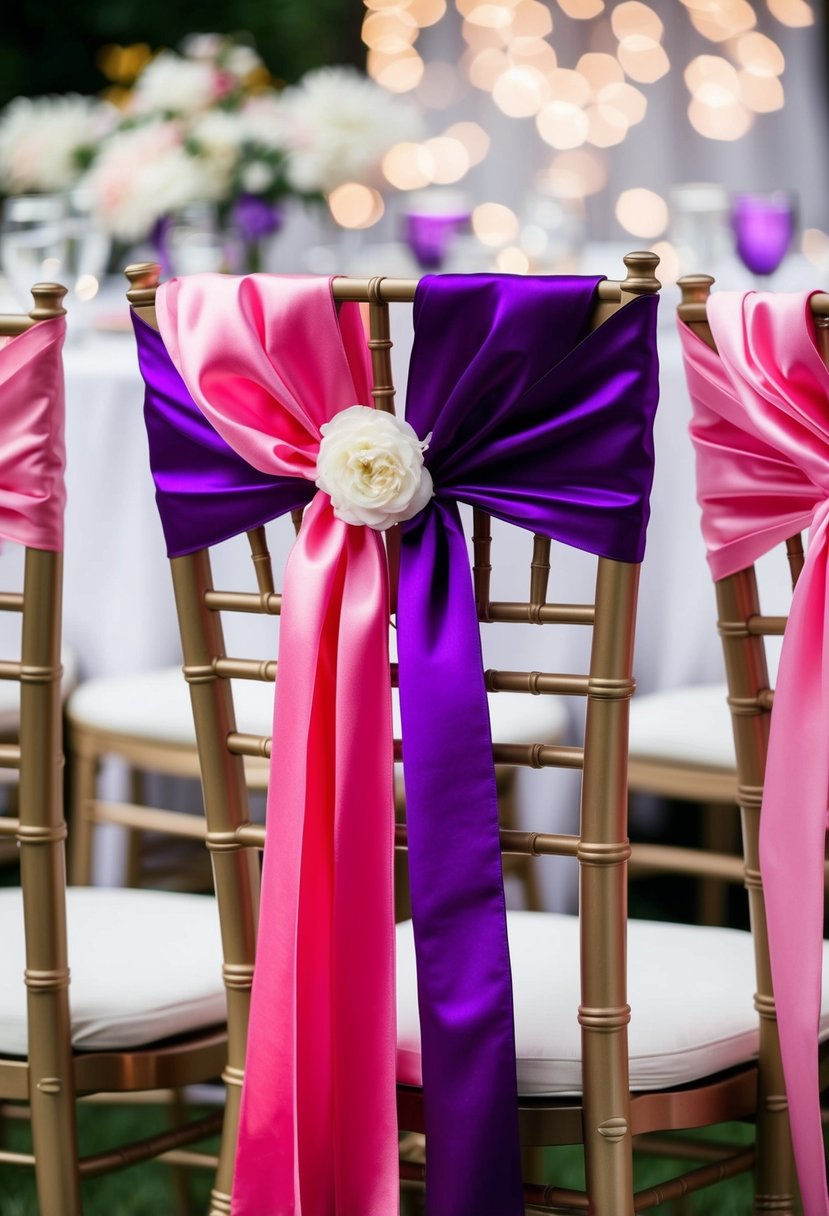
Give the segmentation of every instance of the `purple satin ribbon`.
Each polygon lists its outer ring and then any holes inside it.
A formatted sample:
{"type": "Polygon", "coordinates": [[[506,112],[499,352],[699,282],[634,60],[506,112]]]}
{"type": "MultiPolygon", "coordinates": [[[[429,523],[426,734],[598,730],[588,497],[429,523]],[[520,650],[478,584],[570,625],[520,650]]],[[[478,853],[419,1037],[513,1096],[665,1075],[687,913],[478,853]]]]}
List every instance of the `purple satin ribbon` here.
{"type": "MultiPolygon", "coordinates": [[[[598,280],[594,278],[529,278],[483,275],[427,277],[418,286],[406,416],[421,438],[432,432],[426,459],[437,490],[430,506],[403,526],[398,617],[399,670],[412,901],[417,958],[427,1143],[427,1210],[430,1216],[522,1216],[522,1199],[511,984],[498,831],[498,809],[479,633],[465,539],[456,504],[462,500],[520,526],[616,561],[642,560],[653,471],[652,425],[658,397],[655,297],[636,298],[590,333],[598,280]]],[[[297,479],[271,477],[253,470],[225,444],[193,403],[155,331],[136,319],[140,363],[147,385],[145,411],[159,508],[171,556],[199,549],[308,502],[314,487],[297,479]]]]}

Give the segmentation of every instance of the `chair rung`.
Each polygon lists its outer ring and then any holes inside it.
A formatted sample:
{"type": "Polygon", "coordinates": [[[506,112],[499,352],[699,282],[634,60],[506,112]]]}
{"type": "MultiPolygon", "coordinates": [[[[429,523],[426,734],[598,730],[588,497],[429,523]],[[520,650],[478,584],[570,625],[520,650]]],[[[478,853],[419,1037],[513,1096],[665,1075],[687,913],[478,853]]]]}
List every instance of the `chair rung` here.
{"type": "Polygon", "coordinates": [[[0,1164],[33,1167],[35,1164],[35,1158],[33,1154],[21,1153],[5,1150],[0,1150],[0,1164]]]}
{"type": "Polygon", "coordinates": [[[0,816],[0,838],[6,837],[13,838],[17,835],[21,821],[16,817],[0,816]]]}
{"type": "Polygon", "coordinates": [[[633,844],[629,863],[632,870],[652,872],[674,872],[705,878],[715,878],[742,884],[745,878],[745,865],[741,856],[688,849],[677,846],[649,844],[633,844]]]}
{"type": "MultiPolygon", "coordinates": [[[[529,856],[576,856],[580,842],[578,837],[560,834],[536,833],[502,828],[499,832],[501,852],[529,856]]],[[[395,824],[395,847],[401,849],[408,847],[408,833],[406,824],[395,824]]]]}
{"type": "Polygon", "coordinates": [[[0,768],[20,768],[21,747],[17,744],[0,744],[0,768]]]}
{"type": "Polygon", "coordinates": [[[211,590],[206,592],[204,598],[205,606],[212,611],[230,611],[276,615],[280,614],[282,598],[280,594],[274,592],[263,595],[248,593],[211,590]]]}
{"type": "Polygon", "coordinates": [[[178,1149],[161,1154],[157,1159],[171,1165],[176,1165],[188,1168],[194,1168],[216,1170],[220,1161],[217,1155],[198,1152],[194,1150],[178,1149]]]}
{"type": "Polygon", "coordinates": [[[749,618],[746,623],[749,634],[753,636],[783,636],[788,620],[787,616],[772,616],[756,615],[749,618]]]}
{"type": "Polygon", "coordinates": [[[484,672],[487,690],[495,692],[507,691],[528,693],[532,695],[543,694],[553,694],[585,696],[589,693],[589,676],[540,672],[508,671],[489,669],[484,672]]]}
{"type": "Polygon", "coordinates": [[[256,660],[225,657],[214,659],[213,668],[217,676],[230,679],[234,678],[266,682],[275,682],[278,663],[274,660],[256,660]]]}
{"type": "Polygon", "coordinates": [[[168,1130],[142,1140],[83,1158],[79,1161],[79,1171],[82,1178],[94,1177],[109,1171],[123,1168],[158,1157],[162,1153],[178,1149],[221,1132],[224,1112],[219,1111],[184,1126],[168,1130]]]}
{"type": "Polygon", "coordinates": [[[94,821],[106,822],[147,832],[157,832],[189,839],[197,839],[204,840],[206,836],[206,825],[202,814],[190,814],[134,804],[96,801],[93,804],[95,811],[87,816],[94,821]]]}
{"type": "Polygon", "coordinates": [[[593,604],[547,604],[536,606],[528,602],[494,601],[486,606],[486,620],[494,622],[533,623],[545,624],[549,623],[591,625],[595,622],[595,608],[593,604]]]}

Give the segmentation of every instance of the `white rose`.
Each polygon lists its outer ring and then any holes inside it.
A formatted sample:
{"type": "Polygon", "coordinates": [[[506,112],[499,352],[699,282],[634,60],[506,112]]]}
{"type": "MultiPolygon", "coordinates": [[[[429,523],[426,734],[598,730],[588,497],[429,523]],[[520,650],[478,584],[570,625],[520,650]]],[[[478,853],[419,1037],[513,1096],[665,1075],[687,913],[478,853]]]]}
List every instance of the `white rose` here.
{"type": "Polygon", "coordinates": [[[317,459],[317,487],[330,496],[335,515],[347,523],[365,525],[377,530],[384,530],[417,514],[432,498],[434,491],[430,473],[424,466],[423,452],[428,448],[429,437],[421,442],[411,425],[396,416],[361,405],[355,405],[342,411],[321,427],[322,438],[317,459]]]}

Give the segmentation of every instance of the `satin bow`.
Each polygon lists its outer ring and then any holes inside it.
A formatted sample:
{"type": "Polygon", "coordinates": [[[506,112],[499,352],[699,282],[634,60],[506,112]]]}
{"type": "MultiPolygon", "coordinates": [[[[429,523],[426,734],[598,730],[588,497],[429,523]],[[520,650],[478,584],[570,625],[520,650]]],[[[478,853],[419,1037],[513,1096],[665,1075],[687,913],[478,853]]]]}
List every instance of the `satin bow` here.
{"type": "MultiPolygon", "coordinates": [[[[473,503],[509,521],[620,561],[642,558],[653,462],[651,433],[656,398],[655,299],[637,299],[589,335],[597,280],[449,276],[420,282],[406,416],[421,438],[432,432],[426,459],[436,488],[431,505],[403,526],[398,621],[407,811],[421,1015],[424,1092],[429,1150],[427,1201],[431,1216],[522,1212],[513,1028],[494,775],[475,605],[457,500],[473,503]]],[[[152,463],[170,553],[193,551],[311,498],[316,436],[300,418],[298,387],[319,403],[315,424],[348,405],[369,400],[362,339],[356,340],[356,311],[335,313],[327,281],[255,277],[245,280],[196,278],[167,285],[157,301],[163,339],[137,321],[152,463]],[[165,345],[186,382],[164,367],[165,345]],[[307,479],[290,492],[282,472],[307,479]],[[239,504],[248,489],[248,523],[239,504]]],[[[284,1212],[388,1216],[396,1207],[385,1165],[394,1142],[393,1092],[374,1088],[370,1117],[349,1128],[371,1038],[394,1067],[394,1027],[379,1005],[386,993],[344,975],[335,992],[349,986],[364,1018],[340,1025],[344,1011],[297,1004],[295,1032],[320,1048],[321,1062],[297,1057],[296,1131],[289,1054],[280,1042],[275,1070],[261,1036],[280,1029],[260,995],[293,1013],[292,974],[271,961],[287,954],[324,985],[327,967],[387,940],[376,926],[356,951],[325,900],[294,951],[289,908],[268,895],[257,961],[246,1084],[247,1120],[241,1133],[233,1212],[269,1216],[284,1212]],[[351,1069],[349,1089],[328,1083],[330,1130],[303,1098],[302,1069],[351,1069]],[[368,1136],[364,1172],[349,1174],[337,1138],[351,1136],[351,1152],[368,1136]],[[324,966],[300,962],[321,935],[324,966]],[[274,1163],[283,1177],[276,1201],[274,1163]]],[[[379,555],[379,541],[334,534],[326,496],[316,496],[286,570],[284,605],[303,615],[309,636],[325,625],[315,606],[323,590],[350,665],[338,673],[319,733],[305,710],[314,678],[333,679],[283,615],[263,892],[286,883],[267,858],[277,854],[297,900],[293,863],[284,857],[287,809],[309,763],[315,795],[339,817],[356,797],[365,828],[347,847],[337,826],[336,882],[354,867],[354,896],[390,873],[390,785],[369,809],[363,790],[342,787],[350,768],[378,758],[390,781],[387,671],[382,673],[383,706],[369,686],[385,660],[385,581],[349,599],[351,557],[342,558],[344,544],[379,555]],[[359,607],[364,616],[354,643],[369,651],[375,629],[384,636],[376,667],[359,667],[352,651],[352,618],[359,607]],[[337,772],[319,777],[319,748],[330,744],[338,730],[337,772]],[[382,821],[372,859],[362,855],[377,823],[382,821]],[[332,544],[313,543],[324,517],[332,544]]],[[[311,914],[303,868],[299,912],[311,914]]],[[[320,828],[313,840],[331,858],[320,828]]]]}
{"type": "Polygon", "coordinates": [[[772,977],[795,1155],[805,1216],[829,1213],[819,1101],[817,1036],[820,1010],[824,887],[824,850],[829,782],[829,603],[827,599],[829,568],[829,373],[815,345],[808,294],[717,293],[708,301],[708,317],[719,355],[682,324],[680,330],[693,413],[691,433],[696,451],[698,496],[702,511],[702,527],[713,577],[718,580],[747,567],[774,545],[810,526],[808,553],[794,592],[782,649],[770,729],[760,829],[760,860],[767,920],[772,977]]]}
{"type": "Polygon", "coordinates": [[[63,548],[65,495],[64,394],[62,351],[66,328],[63,316],[39,322],[23,333],[0,343],[0,520],[0,536],[20,544],[58,552],[63,548]]]}

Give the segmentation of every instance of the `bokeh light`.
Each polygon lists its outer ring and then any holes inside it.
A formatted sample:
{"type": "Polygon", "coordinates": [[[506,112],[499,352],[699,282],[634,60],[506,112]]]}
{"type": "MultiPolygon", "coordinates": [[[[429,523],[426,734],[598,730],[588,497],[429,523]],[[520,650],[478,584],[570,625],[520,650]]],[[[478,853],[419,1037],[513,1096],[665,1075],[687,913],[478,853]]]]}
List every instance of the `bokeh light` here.
{"type": "Polygon", "coordinates": [[[529,117],[536,114],[549,96],[550,88],[546,77],[537,69],[530,66],[510,67],[498,77],[493,87],[493,100],[502,112],[511,117],[529,117]]]}
{"type": "Polygon", "coordinates": [[[384,213],[384,202],[378,191],[357,182],[348,182],[338,187],[328,195],[328,205],[333,218],[340,226],[351,229],[361,229],[370,227],[377,223],[384,213]]]}
{"type": "Polygon", "coordinates": [[[598,15],[604,11],[604,0],[558,0],[558,5],[567,16],[579,20],[587,20],[598,15]]]}
{"type": "Polygon", "coordinates": [[[658,44],[661,40],[664,29],[663,23],[653,8],[637,0],[627,0],[615,7],[611,15],[611,25],[613,32],[620,41],[633,37],[645,37],[658,44]]]}
{"type": "Polygon", "coordinates": [[[530,271],[530,258],[524,249],[516,245],[510,245],[500,250],[496,256],[495,261],[496,268],[500,273],[524,275],[530,271]]]}
{"type": "Polygon", "coordinates": [[[681,274],[680,258],[677,249],[669,241],[660,241],[651,245],[651,251],[657,255],[660,260],[657,272],[660,281],[663,285],[674,284],[681,274]]]}
{"type": "Polygon", "coordinates": [[[568,199],[581,199],[600,192],[607,185],[607,168],[601,157],[587,149],[575,149],[558,153],[553,159],[548,169],[540,178],[540,185],[559,198],[568,199]]]}
{"type": "Polygon", "coordinates": [[[497,247],[508,244],[516,239],[519,229],[518,216],[507,206],[496,203],[483,203],[474,208],[471,218],[472,229],[479,241],[488,246],[497,247]]]}
{"type": "Polygon", "coordinates": [[[804,27],[811,26],[815,20],[812,5],[804,0],[766,0],[769,11],[782,24],[791,27],[804,27]]]}
{"type": "Polygon", "coordinates": [[[477,123],[469,121],[463,121],[454,124],[446,130],[445,135],[449,138],[456,139],[463,145],[467,152],[471,167],[480,163],[487,157],[491,144],[490,138],[486,131],[477,123]]]}
{"type": "Polygon", "coordinates": [[[660,236],[668,226],[669,215],[667,203],[660,195],[646,188],[632,188],[622,192],[616,201],[615,213],[618,223],[629,233],[635,236],[651,239],[660,236]]]}
{"type": "Polygon", "coordinates": [[[421,162],[420,145],[413,142],[401,142],[389,149],[382,160],[382,172],[387,181],[395,188],[404,191],[422,188],[429,184],[430,178],[424,171],[421,162]]]}

